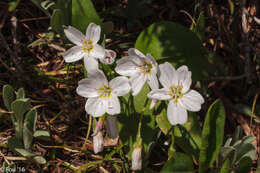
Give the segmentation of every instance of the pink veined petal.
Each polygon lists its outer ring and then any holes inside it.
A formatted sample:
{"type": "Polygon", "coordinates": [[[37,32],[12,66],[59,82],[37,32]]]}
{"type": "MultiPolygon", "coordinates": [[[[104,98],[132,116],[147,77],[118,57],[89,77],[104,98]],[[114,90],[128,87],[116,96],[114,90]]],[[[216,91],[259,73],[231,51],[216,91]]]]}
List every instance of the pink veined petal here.
{"type": "Polygon", "coordinates": [[[101,131],[99,131],[93,138],[93,145],[94,153],[96,154],[102,151],[103,151],[104,143],[104,139],[101,131]]]}
{"type": "Polygon", "coordinates": [[[141,90],[143,86],[147,79],[147,75],[144,75],[140,73],[136,73],[136,74],[130,77],[130,82],[132,90],[132,95],[134,96],[138,94],[141,90]]]}
{"type": "Polygon", "coordinates": [[[149,73],[147,76],[147,82],[151,89],[153,90],[154,89],[158,89],[159,87],[158,79],[157,78],[156,74],[151,73],[153,74],[150,75],[149,73]]]}
{"type": "Polygon", "coordinates": [[[160,88],[162,89],[155,89],[149,92],[147,96],[148,98],[152,99],[163,100],[167,100],[171,99],[171,96],[169,95],[170,91],[169,90],[165,88],[160,88]]]}
{"type": "Polygon", "coordinates": [[[120,77],[117,77],[113,79],[109,82],[109,86],[111,86],[113,90],[112,92],[116,95],[118,96],[122,96],[128,93],[131,89],[131,87],[129,83],[129,79],[128,78],[123,76],[118,76],[120,77]]]}
{"type": "Polygon", "coordinates": [[[182,106],[177,103],[173,103],[175,102],[172,100],[171,100],[168,105],[167,112],[167,117],[169,121],[172,125],[181,124],[182,124],[186,123],[187,119],[187,113],[186,109],[182,107],[182,106]]]}
{"type": "Polygon", "coordinates": [[[198,92],[194,90],[191,90],[189,91],[185,94],[184,94],[183,98],[179,99],[179,101],[183,108],[184,108],[190,111],[196,112],[200,110],[201,108],[201,104],[205,103],[204,102],[204,99],[198,92]]]}
{"type": "Polygon", "coordinates": [[[128,76],[132,76],[139,71],[138,67],[134,62],[129,59],[132,57],[125,57],[121,58],[121,59],[117,61],[117,65],[115,69],[116,72],[121,75],[128,76]]]}
{"type": "Polygon", "coordinates": [[[73,43],[79,46],[82,46],[82,42],[84,41],[85,37],[80,31],[75,28],[71,26],[70,26],[66,29],[64,29],[64,32],[67,38],[73,43]]]}
{"type": "Polygon", "coordinates": [[[87,71],[88,75],[90,75],[94,73],[98,70],[98,62],[95,58],[91,57],[89,57],[85,56],[84,59],[84,66],[87,71]]]}
{"type": "Polygon", "coordinates": [[[101,30],[100,26],[95,24],[96,23],[90,23],[87,28],[86,33],[86,39],[88,40],[92,40],[93,42],[93,44],[95,44],[99,41],[100,37],[101,30]]]}
{"type": "Polygon", "coordinates": [[[93,50],[92,49],[88,55],[89,56],[94,58],[103,59],[105,56],[105,49],[101,46],[97,44],[95,44],[93,50]]]}
{"type": "Polygon", "coordinates": [[[90,97],[97,97],[98,95],[97,89],[101,87],[103,85],[99,82],[97,82],[92,79],[88,78],[89,79],[83,79],[79,81],[79,85],[76,90],[77,94],[83,97],[89,98],[90,97]]]}
{"type": "Polygon", "coordinates": [[[116,52],[112,50],[105,49],[105,56],[102,60],[102,58],[100,58],[100,61],[105,64],[113,64],[115,60],[116,56],[116,52]]]}
{"type": "Polygon", "coordinates": [[[109,100],[108,98],[108,104],[106,112],[111,115],[119,114],[120,112],[121,107],[120,109],[120,103],[117,96],[113,95],[112,96],[109,100]]]}
{"type": "Polygon", "coordinates": [[[180,66],[177,70],[178,72],[181,71],[189,71],[187,66],[185,65],[180,66]]]}
{"type": "Polygon", "coordinates": [[[178,73],[178,81],[179,79],[178,85],[180,85],[184,88],[182,88],[182,92],[185,93],[189,90],[192,83],[191,74],[191,73],[192,72],[188,71],[182,70],[184,71],[180,71],[176,72],[178,73]]]}
{"type": "Polygon", "coordinates": [[[84,57],[84,52],[82,51],[80,46],[75,46],[66,51],[63,55],[63,57],[66,63],[69,63],[77,61],[81,59],[82,59],[83,55],[84,57]]]}
{"type": "Polygon", "coordinates": [[[135,48],[132,48],[128,49],[128,55],[131,56],[136,56],[140,57],[145,58],[145,55],[141,52],[135,48]]]}
{"type": "Polygon", "coordinates": [[[86,103],[85,108],[86,112],[94,117],[99,117],[105,114],[107,107],[108,106],[106,101],[97,97],[93,98],[89,98],[86,103]]]}
{"type": "Polygon", "coordinates": [[[174,76],[176,76],[176,72],[174,68],[175,67],[171,67],[173,66],[167,62],[163,63],[165,64],[161,64],[159,65],[160,73],[159,79],[161,84],[166,88],[170,88],[170,86],[174,84],[174,76]]]}

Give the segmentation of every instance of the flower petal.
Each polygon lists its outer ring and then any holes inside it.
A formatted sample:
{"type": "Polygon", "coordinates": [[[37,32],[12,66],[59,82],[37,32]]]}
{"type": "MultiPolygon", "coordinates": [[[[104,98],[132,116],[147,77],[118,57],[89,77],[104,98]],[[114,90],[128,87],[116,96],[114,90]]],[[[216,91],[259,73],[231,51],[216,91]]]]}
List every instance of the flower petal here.
{"type": "Polygon", "coordinates": [[[99,117],[105,114],[107,107],[108,106],[106,101],[97,97],[93,98],[89,98],[86,103],[85,108],[86,112],[94,117],[99,117]]]}
{"type": "Polygon", "coordinates": [[[138,67],[131,59],[131,57],[125,57],[121,58],[121,59],[117,61],[117,65],[115,69],[116,72],[121,75],[128,76],[132,76],[139,71],[138,68],[138,67]]]}
{"type": "Polygon", "coordinates": [[[70,26],[66,29],[64,29],[64,32],[67,38],[73,43],[79,46],[81,46],[83,41],[84,41],[85,37],[80,31],[75,28],[71,26],[70,26]]]}
{"type": "Polygon", "coordinates": [[[94,58],[103,59],[105,56],[105,49],[101,46],[97,44],[95,44],[93,50],[92,49],[88,55],[89,56],[94,58]]]}
{"type": "Polygon", "coordinates": [[[115,96],[112,95],[112,96],[108,101],[107,113],[111,115],[119,114],[120,112],[121,107],[120,109],[120,103],[117,96],[113,95],[115,96]]]}
{"type": "Polygon", "coordinates": [[[176,72],[174,68],[170,63],[166,62],[164,64],[160,64],[159,67],[160,71],[160,75],[159,79],[164,88],[170,88],[170,86],[174,84],[174,77],[176,74],[176,72]]]}
{"type": "Polygon", "coordinates": [[[131,56],[136,56],[140,57],[145,58],[145,55],[141,52],[135,48],[132,48],[128,49],[128,55],[131,56]]]}
{"type": "Polygon", "coordinates": [[[88,79],[83,79],[79,81],[79,85],[76,90],[77,94],[83,97],[89,98],[90,97],[97,97],[98,95],[97,89],[101,87],[102,85],[103,84],[98,81],[96,81],[90,78],[86,78],[88,79]]]}
{"type": "Polygon", "coordinates": [[[171,96],[169,95],[170,91],[169,90],[165,88],[160,88],[162,89],[155,89],[148,93],[147,96],[148,98],[160,100],[167,100],[171,99],[171,96]]]}
{"type": "Polygon", "coordinates": [[[187,120],[187,113],[186,109],[183,108],[180,104],[176,103],[175,103],[171,100],[168,105],[167,111],[167,115],[169,122],[173,125],[180,124],[184,124],[187,120]]]}
{"type": "Polygon", "coordinates": [[[138,73],[134,74],[132,77],[131,75],[130,82],[132,90],[132,95],[134,96],[138,94],[141,90],[143,86],[147,79],[147,76],[140,73],[138,73]]]}
{"type": "Polygon", "coordinates": [[[111,86],[113,90],[113,93],[118,96],[122,96],[128,93],[131,89],[131,87],[129,83],[129,79],[128,78],[123,76],[118,76],[120,77],[117,77],[113,79],[109,82],[109,86],[111,86]]]}
{"type": "Polygon", "coordinates": [[[103,151],[104,143],[104,139],[101,131],[99,131],[93,138],[93,149],[95,154],[97,154],[99,152],[103,151]]]}
{"type": "Polygon", "coordinates": [[[158,79],[157,78],[156,74],[151,73],[153,74],[150,75],[149,73],[147,76],[148,77],[147,82],[151,89],[153,90],[154,89],[158,89],[159,87],[158,79]]]}
{"type": "Polygon", "coordinates": [[[178,73],[178,78],[179,82],[178,80],[178,85],[180,85],[184,88],[182,88],[182,92],[185,93],[189,90],[192,83],[191,74],[191,72],[190,71],[182,70],[184,71],[180,71],[176,72],[178,73]]]}
{"type": "Polygon", "coordinates": [[[105,64],[113,64],[115,60],[116,56],[116,52],[112,50],[105,49],[105,57],[104,58],[100,58],[100,61],[105,64]]]}
{"type": "Polygon", "coordinates": [[[191,90],[189,91],[185,94],[184,94],[183,98],[179,99],[181,105],[186,109],[190,111],[194,111],[195,112],[200,110],[201,108],[201,104],[205,103],[204,102],[204,99],[198,92],[194,90],[191,90]]]}
{"type": "Polygon", "coordinates": [[[93,44],[95,44],[99,41],[100,37],[101,30],[100,26],[95,24],[96,23],[90,23],[87,28],[86,33],[86,39],[88,40],[92,40],[93,42],[93,44]]]}
{"type": "Polygon", "coordinates": [[[180,66],[177,70],[178,72],[181,71],[189,71],[187,66],[185,65],[180,66]]]}
{"type": "Polygon", "coordinates": [[[86,56],[84,58],[84,64],[85,68],[87,71],[88,75],[94,73],[98,70],[98,62],[95,58],[86,56]]]}
{"type": "Polygon", "coordinates": [[[68,63],[74,62],[79,60],[82,59],[83,55],[84,57],[84,52],[82,50],[80,46],[75,46],[66,51],[63,55],[65,62],[68,63]]]}

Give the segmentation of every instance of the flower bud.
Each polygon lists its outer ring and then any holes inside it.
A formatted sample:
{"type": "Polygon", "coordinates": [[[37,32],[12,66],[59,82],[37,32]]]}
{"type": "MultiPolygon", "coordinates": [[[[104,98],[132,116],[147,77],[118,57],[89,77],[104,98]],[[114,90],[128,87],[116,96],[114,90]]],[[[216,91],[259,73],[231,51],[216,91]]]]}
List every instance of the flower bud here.
{"type": "Polygon", "coordinates": [[[134,171],[143,169],[142,168],[142,149],[141,147],[137,147],[136,149],[135,147],[132,153],[132,158],[131,156],[132,160],[132,165],[131,169],[134,171]]]}
{"type": "Polygon", "coordinates": [[[154,108],[154,107],[158,101],[159,100],[153,99],[152,100],[150,104],[149,110],[150,108],[150,110],[154,108]]]}
{"type": "Polygon", "coordinates": [[[99,60],[103,63],[106,64],[112,64],[115,60],[116,56],[116,52],[112,50],[106,49],[105,50],[105,57],[99,60]]]}
{"type": "Polygon", "coordinates": [[[103,149],[104,141],[103,136],[101,131],[99,131],[93,138],[93,143],[94,153],[97,154],[99,152],[103,151],[103,149]]]}

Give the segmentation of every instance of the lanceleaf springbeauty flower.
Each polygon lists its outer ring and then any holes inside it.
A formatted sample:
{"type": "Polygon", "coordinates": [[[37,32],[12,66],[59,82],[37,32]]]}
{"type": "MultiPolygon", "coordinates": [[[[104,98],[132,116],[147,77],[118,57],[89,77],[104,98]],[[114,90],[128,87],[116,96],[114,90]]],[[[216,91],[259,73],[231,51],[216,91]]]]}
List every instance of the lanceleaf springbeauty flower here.
{"type": "Polygon", "coordinates": [[[156,75],[158,70],[158,65],[154,58],[149,54],[148,53],[145,57],[141,52],[134,48],[130,48],[128,51],[128,56],[124,57],[117,61],[117,65],[115,69],[116,72],[121,75],[130,77],[130,82],[132,89],[132,93],[133,95],[137,95],[141,90],[146,81],[147,81],[151,89],[158,89],[159,83],[158,85],[158,80],[156,75]]]}
{"type": "Polygon", "coordinates": [[[81,33],[80,31],[75,28],[71,26],[64,30],[64,32],[66,36],[70,41],[76,45],[68,50],[63,54],[64,60],[68,63],[77,61],[83,58],[84,56],[84,64],[88,72],[92,70],[96,70],[98,68],[98,64],[97,59],[102,59],[102,61],[105,57],[105,49],[98,44],[96,43],[99,41],[100,37],[101,27],[93,23],[90,23],[86,31],[86,36],[81,33]]]}
{"type": "Polygon", "coordinates": [[[191,76],[191,72],[188,70],[187,66],[181,66],[176,71],[172,65],[167,62],[166,63],[159,65],[160,73],[159,80],[163,87],[162,89],[156,89],[147,94],[149,98],[161,100],[170,100],[168,106],[167,111],[167,115],[169,122],[173,125],[180,124],[184,124],[187,120],[187,110],[195,112],[200,110],[201,106],[204,102],[203,97],[196,91],[189,88],[192,82],[191,76]]]}
{"type": "Polygon", "coordinates": [[[88,98],[87,103],[86,101],[85,109],[87,113],[95,117],[99,117],[106,113],[110,114],[111,115],[119,114],[120,112],[120,103],[118,97],[118,96],[122,96],[128,93],[131,89],[128,78],[123,76],[120,76],[113,79],[109,82],[108,82],[106,77],[102,71],[98,70],[96,72],[92,74],[89,78],[80,80],[79,85],[76,90],[78,94],[80,96],[88,98]]]}

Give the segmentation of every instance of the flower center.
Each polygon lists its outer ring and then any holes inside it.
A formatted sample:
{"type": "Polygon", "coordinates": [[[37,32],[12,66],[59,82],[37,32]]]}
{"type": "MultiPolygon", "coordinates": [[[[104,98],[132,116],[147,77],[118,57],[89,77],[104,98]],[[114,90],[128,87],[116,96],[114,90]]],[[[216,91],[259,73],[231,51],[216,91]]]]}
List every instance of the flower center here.
{"type": "Polygon", "coordinates": [[[99,94],[99,98],[110,98],[111,97],[112,87],[106,86],[108,85],[104,85],[97,90],[99,94]]]}
{"type": "Polygon", "coordinates": [[[84,40],[83,42],[82,51],[84,52],[88,52],[89,54],[94,47],[93,44],[93,41],[91,40],[84,40]]]}
{"type": "Polygon", "coordinates": [[[170,91],[169,95],[172,97],[174,102],[177,103],[179,98],[181,98],[185,95],[182,93],[182,86],[178,85],[177,86],[171,85],[170,87],[170,91]]]}
{"type": "Polygon", "coordinates": [[[140,69],[143,75],[148,74],[146,73],[151,74],[151,70],[153,66],[152,64],[146,61],[144,61],[142,65],[139,65],[139,69],[140,69]]]}

